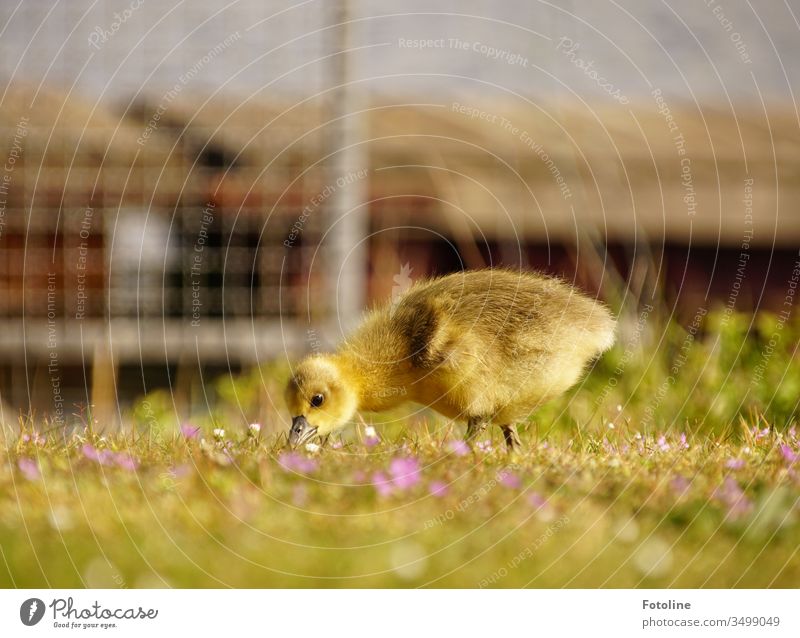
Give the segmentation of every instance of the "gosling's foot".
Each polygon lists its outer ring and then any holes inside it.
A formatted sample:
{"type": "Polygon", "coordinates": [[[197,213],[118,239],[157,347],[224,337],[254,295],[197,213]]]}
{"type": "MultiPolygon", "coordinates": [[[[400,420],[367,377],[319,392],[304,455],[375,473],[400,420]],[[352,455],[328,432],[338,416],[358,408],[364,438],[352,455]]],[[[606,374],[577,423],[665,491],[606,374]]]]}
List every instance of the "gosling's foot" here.
{"type": "Polygon", "coordinates": [[[514,456],[521,454],[521,441],[515,424],[510,424],[508,425],[502,425],[501,428],[508,453],[514,456]]]}

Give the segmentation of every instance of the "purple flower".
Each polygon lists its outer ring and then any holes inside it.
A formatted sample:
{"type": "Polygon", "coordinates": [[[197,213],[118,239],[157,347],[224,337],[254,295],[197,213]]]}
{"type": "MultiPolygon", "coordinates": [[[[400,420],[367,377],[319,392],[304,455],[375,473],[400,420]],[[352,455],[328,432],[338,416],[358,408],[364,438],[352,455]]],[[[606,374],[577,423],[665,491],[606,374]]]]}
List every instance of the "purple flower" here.
{"type": "Polygon", "coordinates": [[[751,433],[756,441],[757,440],[767,437],[769,433],[769,427],[765,428],[759,431],[756,425],[751,429],[751,433]]]}
{"type": "Polygon", "coordinates": [[[278,460],[279,465],[286,471],[294,471],[306,474],[314,472],[318,466],[316,461],[300,455],[294,452],[284,452],[279,455],[278,460]]]}
{"type": "Polygon", "coordinates": [[[499,483],[511,489],[519,489],[522,484],[521,479],[517,475],[512,472],[508,470],[501,470],[498,474],[497,478],[499,483]]]}
{"type": "Polygon", "coordinates": [[[113,461],[113,454],[108,450],[98,450],[92,445],[87,443],[82,446],[81,450],[84,457],[89,460],[104,465],[110,465],[113,461]]]}
{"type": "Polygon", "coordinates": [[[730,458],[725,462],[725,467],[729,469],[736,470],[742,469],[746,464],[745,460],[737,458],[730,458]]]}
{"type": "Polygon", "coordinates": [[[181,434],[187,439],[193,439],[197,437],[200,431],[200,428],[189,423],[184,423],[180,426],[181,434]]]}
{"type": "Polygon", "coordinates": [[[680,436],[680,447],[683,449],[689,449],[689,445],[687,441],[687,435],[683,432],[680,436]]]}
{"type": "Polygon", "coordinates": [[[124,453],[118,453],[115,459],[118,466],[123,469],[130,471],[135,471],[137,467],[137,462],[130,454],[124,453]]]}
{"type": "Polygon", "coordinates": [[[670,448],[670,446],[666,441],[665,437],[662,434],[658,439],[656,443],[658,447],[662,452],[667,452],[670,448]]]}
{"type": "Polygon", "coordinates": [[[437,480],[433,480],[429,485],[429,490],[430,494],[437,497],[441,497],[445,496],[448,490],[448,486],[445,482],[437,480]]]}
{"type": "Polygon", "coordinates": [[[729,515],[733,517],[738,517],[746,514],[752,510],[753,506],[751,502],[746,496],[736,481],[729,476],[725,480],[722,486],[718,487],[713,493],[713,497],[727,505],[729,509],[729,515]]]}
{"type": "Polygon", "coordinates": [[[780,449],[782,456],[786,462],[790,465],[798,460],[798,455],[787,445],[781,445],[780,449]]]}
{"type": "Polygon", "coordinates": [[[131,471],[135,470],[137,466],[137,461],[129,454],[120,452],[120,454],[108,449],[98,450],[92,445],[87,443],[82,446],[81,450],[84,457],[89,460],[105,466],[109,466],[116,465],[124,469],[131,471]]]}
{"type": "Polygon", "coordinates": [[[547,501],[539,493],[533,492],[527,497],[527,501],[531,506],[536,508],[537,510],[545,506],[547,501]]]}
{"type": "Polygon", "coordinates": [[[691,483],[688,479],[681,475],[676,475],[670,483],[670,487],[676,496],[681,497],[689,490],[691,483]]]}
{"type": "Polygon", "coordinates": [[[45,444],[45,438],[37,432],[33,430],[32,434],[25,434],[21,437],[22,443],[32,443],[36,445],[41,446],[45,444]]]}
{"type": "Polygon", "coordinates": [[[449,443],[448,448],[451,453],[458,457],[462,457],[469,454],[470,450],[469,445],[465,441],[461,440],[454,440],[449,443]]]}
{"type": "Polygon", "coordinates": [[[372,426],[366,426],[364,431],[365,433],[364,443],[366,447],[371,448],[379,444],[380,442],[380,438],[377,434],[376,429],[372,426]]]}
{"type": "Polygon", "coordinates": [[[38,464],[34,459],[26,458],[20,458],[18,461],[18,467],[23,476],[30,481],[34,481],[39,479],[41,477],[38,464]]]}
{"type": "Polygon", "coordinates": [[[378,494],[383,497],[391,495],[394,490],[393,483],[381,472],[374,473],[372,478],[373,484],[378,494]]]}
{"type": "Polygon", "coordinates": [[[490,453],[493,449],[490,440],[481,441],[476,443],[476,448],[482,452],[486,453],[490,453]]]}
{"type": "Polygon", "coordinates": [[[420,479],[420,471],[418,461],[412,457],[400,457],[392,460],[390,464],[389,471],[392,478],[392,482],[398,489],[406,489],[412,487],[418,483],[420,479]]]}

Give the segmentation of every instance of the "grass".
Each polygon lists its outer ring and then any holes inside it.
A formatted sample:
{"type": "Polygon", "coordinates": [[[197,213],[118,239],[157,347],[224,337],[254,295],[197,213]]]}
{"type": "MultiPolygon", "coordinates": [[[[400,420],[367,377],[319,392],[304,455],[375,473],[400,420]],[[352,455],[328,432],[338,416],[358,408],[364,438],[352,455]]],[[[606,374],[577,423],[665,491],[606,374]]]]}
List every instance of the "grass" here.
{"type": "Polygon", "coordinates": [[[793,423],[798,377],[796,326],[785,325],[776,344],[774,317],[721,322],[712,315],[684,348],[691,331],[673,327],[659,334],[657,348],[640,336],[622,341],[570,396],[542,410],[523,429],[524,453],[509,458],[496,431],[475,453],[462,449],[460,429],[429,413],[385,415],[375,438],[363,424],[317,451],[287,452],[272,431],[276,418],[264,411],[262,395],[277,396],[286,370],[270,367],[215,385],[211,408],[179,432],[156,394],[132,411],[125,432],[103,433],[98,424],[47,434],[47,423],[25,421],[15,430],[5,427],[0,472],[0,587],[244,587],[293,586],[406,587],[795,587],[800,580],[800,438],[793,423]],[[246,427],[257,416],[265,425],[258,434],[246,427]],[[766,343],[771,343],[769,363],[760,370],[766,343]],[[679,360],[680,372],[664,385],[679,360]]]}

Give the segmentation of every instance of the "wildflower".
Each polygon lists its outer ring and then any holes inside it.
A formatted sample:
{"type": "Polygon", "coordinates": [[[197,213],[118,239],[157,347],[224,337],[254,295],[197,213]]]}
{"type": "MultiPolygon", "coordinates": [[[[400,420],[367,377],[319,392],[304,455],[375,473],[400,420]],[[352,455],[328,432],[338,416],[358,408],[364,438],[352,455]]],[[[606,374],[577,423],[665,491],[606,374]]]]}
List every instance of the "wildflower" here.
{"type": "Polygon", "coordinates": [[[111,451],[106,449],[104,450],[97,450],[92,444],[84,444],[82,447],[82,453],[84,457],[101,465],[113,465],[115,458],[115,454],[111,451]]]}
{"type": "Polygon", "coordinates": [[[611,422],[610,421],[607,425],[608,429],[614,430],[615,429],[615,425],[611,422]]]}
{"type": "Polygon", "coordinates": [[[257,437],[261,430],[261,425],[258,423],[251,423],[248,427],[248,432],[249,436],[253,437],[257,437]]]}
{"type": "Polygon", "coordinates": [[[751,433],[756,441],[766,437],[769,433],[769,427],[759,430],[757,426],[755,426],[751,429],[751,433]]]}
{"type": "Polygon", "coordinates": [[[787,463],[791,465],[793,463],[799,458],[797,453],[794,452],[789,446],[784,444],[780,446],[781,455],[787,463]]]}
{"type": "Polygon", "coordinates": [[[434,480],[429,485],[429,491],[431,495],[438,497],[442,497],[446,494],[448,490],[447,485],[444,481],[434,480]]]}
{"type": "Polygon", "coordinates": [[[683,432],[680,436],[680,447],[683,449],[689,449],[689,445],[687,439],[687,435],[683,432]]]}
{"type": "Polygon", "coordinates": [[[294,471],[306,474],[310,473],[316,470],[318,466],[316,461],[305,457],[295,452],[284,452],[279,455],[278,459],[278,463],[285,471],[294,471]]]}
{"type": "Polygon", "coordinates": [[[712,496],[729,507],[729,516],[736,517],[744,515],[751,511],[753,507],[752,503],[746,496],[736,481],[732,477],[728,476],[720,487],[715,490],[712,496]]]}
{"type": "Polygon", "coordinates": [[[537,492],[533,492],[527,496],[527,500],[528,504],[535,508],[537,511],[547,506],[547,500],[537,492]]]}
{"type": "Polygon", "coordinates": [[[213,431],[213,435],[215,439],[220,440],[224,439],[225,435],[225,430],[221,428],[215,428],[213,431]]]}
{"type": "Polygon", "coordinates": [[[380,438],[377,434],[376,429],[372,426],[366,426],[364,430],[365,439],[364,440],[366,447],[374,447],[380,443],[380,438]]]}
{"type": "Polygon", "coordinates": [[[729,469],[736,470],[742,469],[747,463],[742,459],[736,458],[730,458],[725,462],[725,467],[729,469]]]}
{"type": "Polygon", "coordinates": [[[492,449],[491,441],[487,440],[481,441],[476,443],[476,448],[480,451],[487,454],[491,452],[493,448],[492,449]]]}
{"type": "Polygon", "coordinates": [[[180,426],[181,434],[187,439],[193,439],[197,437],[201,429],[189,423],[184,423],[180,426]]]}
{"type": "Polygon", "coordinates": [[[372,478],[373,484],[377,492],[381,496],[389,496],[394,490],[393,483],[381,472],[374,473],[372,478]]]}
{"type": "Polygon", "coordinates": [[[512,472],[508,470],[504,469],[499,472],[497,478],[500,484],[511,489],[519,489],[521,486],[521,479],[517,475],[512,472]]]}
{"type": "Polygon", "coordinates": [[[456,456],[461,457],[466,455],[470,452],[470,448],[466,442],[462,440],[454,440],[449,443],[448,448],[450,452],[456,456]]]}
{"type": "Polygon", "coordinates": [[[690,489],[691,483],[688,479],[681,475],[676,475],[670,483],[670,489],[674,492],[676,496],[681,497],[690,489]]]}
{"type": "Polygon", "coordinates": [[[665,437],[662,434],[658,439],[656,443],[658,447],[662,452],[667,452],[670,448],[670,446],[666,441],[665,437]]]}
{"type": "Polygon", "coordinates": [[[108,449],[98,450],[92,445],[87,443],[82,446],[81,451],[84,457],[89,460],[104,466],[117,466],[123,469],[131,471],[135,470],[137,466],[137,461],[129,454],[121,452],[118,453],[108,449]]]}
{"type": "Polygon", "coordinates": [[[337,450],[342,448],[343,446],[343,442],[339,440],[340,441],[334,441],[331,445],[331,449],[335,449],[337,450]]]}
{"type": "Polygon", "coordinates": [[[135,459],[129,454],[122,453],[118,453],[115,460],[118,467],[129,471],[133,471],[137,468],[137,463],[135,459]]]}
{"type": "Polygon", "coordinates": [[[34,459],[26,458],[20,458],[18,461],[18,467],[23,476],[30,481],[34,481],[40,479],[40,473],[38,464],[34,459]]]}
{"type": "Polygon", "coordinates": [[[402,458],[396,458],[391,461],[389,469],[393,485],[401,489],[406,489],[412,487],[418,483],[420,479],[419,463],[414,457],[404,457],[402,458]]]}
{"type": "Polygon", "coordinates": [[[37,432],[33,431],[30,435],[26,433],[21,438],[22,443],[32,443],[38,446],[43,446],[45,443],[45,438],[37,432]]]}
{"type": "Polygon", "coordinates": [[[313,453],[318,452],[320,449],[320,445],[317,444],[312,442],[308,442],[310,443],[306,443],[305,448],[307,452],[313,453]]]}

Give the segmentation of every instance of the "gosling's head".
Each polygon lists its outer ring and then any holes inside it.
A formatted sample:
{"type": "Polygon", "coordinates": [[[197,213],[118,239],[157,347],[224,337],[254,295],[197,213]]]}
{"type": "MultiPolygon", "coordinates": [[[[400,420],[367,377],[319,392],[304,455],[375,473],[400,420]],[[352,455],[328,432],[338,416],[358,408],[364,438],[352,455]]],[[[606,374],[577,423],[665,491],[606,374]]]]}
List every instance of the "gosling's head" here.
{"type": "Polygon", "coordinates": [[[345,425],[353,416],[357,408],[357,396],[355,391],[347,381],[341,369],[330,357],[320,356],[312,356],[302,361],[296,368],[286,390],[286,402],[293,420],[289,435],[289,444],[295,446],[307,442],[317,436],[325,436],[345,425]]]}

